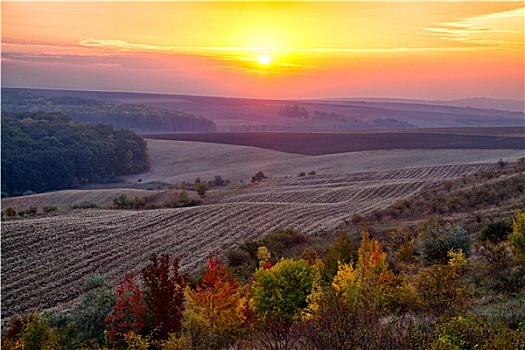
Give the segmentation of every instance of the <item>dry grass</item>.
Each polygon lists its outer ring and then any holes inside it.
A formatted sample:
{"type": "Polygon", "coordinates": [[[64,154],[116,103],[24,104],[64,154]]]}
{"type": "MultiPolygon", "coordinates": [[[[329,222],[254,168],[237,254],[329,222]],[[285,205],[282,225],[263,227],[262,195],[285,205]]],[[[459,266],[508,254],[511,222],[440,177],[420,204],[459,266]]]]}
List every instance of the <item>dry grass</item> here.
{"type": "Polygon", "coordinates": [[[78,203],[85,202],[93,203],[102,208],[109,207],[112,203],[113,199],[121,195],[125,195],[132,200],[135,197],[145,197],[162,195],[165,191],[153,191],[121,188],[119,189],[105,189],[83,190],[67,190],[17,197],[2,199],[2,207],[5,208],[11,206],[18,210],[26,210],[32,207],[42,208],[43,207],[56,207],[60,209],[68,208],[78,203]]]}
{"type": "Polygon", "coordinates": [[[244,146],[226,145],[194,142],[155,140],[147,140],[153,162],[152,169],[148,173],[125,177],[126,180],[135,183],[140,177],[145,182],[163,182],[172,183],[186,181],[193,181],[198,177],[208,180],[217,175],[233,181],[250,180],[252,175],[261,169],[267,176],[274,177],[295,176],[302,171],[308,172],[314,170],[319,174],[337,174],[356,173],[366,171],[380,171],[446,165],[495,163],[501,158],[508,160],[515,160],[523,156],[523,150],[386,150],[355,152],[320,156],[309,156],[292,154],[244,146]]]}

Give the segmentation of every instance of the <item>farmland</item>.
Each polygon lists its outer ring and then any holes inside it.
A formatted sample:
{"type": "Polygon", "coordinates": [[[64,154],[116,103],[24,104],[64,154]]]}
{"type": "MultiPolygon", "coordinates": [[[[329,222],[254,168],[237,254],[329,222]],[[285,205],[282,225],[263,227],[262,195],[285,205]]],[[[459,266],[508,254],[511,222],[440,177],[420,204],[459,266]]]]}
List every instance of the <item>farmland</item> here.
{"type": "Polygon", "coordinates": [[[146,138],[170,140],[206,142],[257,147],[290,153],[308,155],[320,155],[373,150],[414,149],[521,149],[525,148],[524,128],[514,127],[516,128],[488,128],[484,130],[479,128],[467,128],[460,132],[456,129],[437,129],[404,131],[368,132],[350,132],[338,133],[334,132],[298,133],[284,133],[260,132],[256,133],[168,134],[150,135],[146,138]],[[514,134],[521,131],[520,136],[508,136],[507,133],[514,134]]]}
{"type": "Polygon", "coordinates": [[[60,210],[48,215],[44,214],[6,219],[2,224],[2,317],[29,311],[67,308],[80,297],[83,278],[96,272],[108,274],[115,281],[128,271],[138,271],[146,264],[150,253],[169,253],[180,258],[183,271],[194,272],[201,268],[209,252],[223,252],[251,239],[257,239],[277,229],[293,227],[310,235],[324,237],[346,227],[355,213],[366,214],[386,207],[446,181],[494,167],[499,158],[514,161],[523,156],[523,149],[413,149],[375,150],[314,156],[288,153],[254,147],[197,142],[160,140],[148,139],[152,165],[148,172],[124,177],[121,184],[107,184],[111,188],[73,190],[2,199],[3,207],[11,206],[17,210],[25,210],[29,207],[57,206],[60,210]],[[177,189],[166,189],[167,185],[186,181],[193,182],[197,176],[205,181],[213,179],[216,174],[232,181],[229,186],[209,189],[203,205],[187,208],[144,210],[67,209],[74,204],[85,200],[103,208],[111,204],[113,198],[123,194],[129,197],[154,197],[161,201],[177,189]],[[261,169],[269,177],[262,182],[250,183],[251,176],[261,169]],[[297,176],[301,172],[312,173],[316,175],[297,176]]]}
{"type": "Polygon", "coordinates": [[[320,235],[332,232],[343,226],[354,213],[365,214],[416,194],[434,184],[484,169],[489,165],[447,165],[449,166],[409,168],[399,170],[270,179],[261,183],[238,184],[223,192],[210,192],[210,204],[191,208],[163,209],[144,211],[104,210],[85,210],[65,211],[52,216],[7,220],[2,226],[2,311],[4,316],[27,311],[66,307],[81,295],[82,278],[96,272],[106,273],[115,278],[121,277],[126,271],[138,271],[146,263],[149,254],[168,252],[180,258],[183,271],[195,271],[201,266],[209,252],[222,252],[251,238],[258,238],[278,228],[293,227],[311,235],[320,235]]]}

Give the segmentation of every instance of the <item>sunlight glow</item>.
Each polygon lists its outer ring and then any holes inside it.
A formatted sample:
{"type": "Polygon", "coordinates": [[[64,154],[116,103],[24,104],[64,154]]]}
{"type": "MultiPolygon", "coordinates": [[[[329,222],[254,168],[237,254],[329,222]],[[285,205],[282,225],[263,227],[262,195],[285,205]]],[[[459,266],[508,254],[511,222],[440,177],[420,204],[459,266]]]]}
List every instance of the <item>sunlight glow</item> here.
{"type": "Polygon", "coordinates": [[[267,55],[263,55],[258,58],[258,62],[263,65],[269,65],[271,63],[271,59],[267,55]]]}

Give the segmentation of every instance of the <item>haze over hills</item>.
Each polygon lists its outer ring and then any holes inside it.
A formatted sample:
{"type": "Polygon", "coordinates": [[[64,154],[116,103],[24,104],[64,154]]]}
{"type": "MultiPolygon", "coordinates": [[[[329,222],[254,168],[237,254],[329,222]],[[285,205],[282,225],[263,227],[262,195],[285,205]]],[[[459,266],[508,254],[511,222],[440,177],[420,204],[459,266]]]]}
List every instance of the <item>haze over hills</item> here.
{"type": "Polygon", "coordinates": [[[243,131],[322,131],[415,128],[473,127],[482,127],[523,126],[524,116],[522,101],[487,99],[483,98],[448,101],[431,101],[388,99],[333,99],[287,100],[240,98],[182,95],[117,92],[22,89],[33,94],[49,97],[68,96],[95,100],[113,104],[138,105],[149,106],[202,116],[215,122],[218,131],[230,132],[243,131]],[[292,111],[296,108],[304,113],[282,112],[287,109],[292,111]]]}

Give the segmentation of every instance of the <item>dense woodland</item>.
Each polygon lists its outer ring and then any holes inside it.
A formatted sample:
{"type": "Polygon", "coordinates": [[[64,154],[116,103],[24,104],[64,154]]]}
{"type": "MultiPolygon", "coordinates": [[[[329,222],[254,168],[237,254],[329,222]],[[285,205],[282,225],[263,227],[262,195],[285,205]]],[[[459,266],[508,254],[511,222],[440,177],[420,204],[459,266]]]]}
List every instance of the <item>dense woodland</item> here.
{"type": "Polygon", "coordinates": [[[61,113],[35,112],[37,113],[2,113],[1,127],[2,149],[1,159],[2,165],[2,196],[12,196],[47,191],[73,188],[86,183],[114,181],[117,176],[142,172],[150,168],[150,161],[146,142],[132,131],[125,129],[116,130],[110,125],[80,123],[61,113]]]}
{"type": "Polygon", "coordinates": [[[94,100],[68,96],[52,97],[37,96],[28,92],[8,90],[2,90],[2,113],[9,112],[13,113],[42,111],[49,112],[60,112],[66,114],[76,121],[88,123],[112,124],[116,129],[125,128],[140,132],[216,132],[216,126],[214,122],[205,118],[182,112],[143,105],[121,104],[109,104],[94,100]]]}

